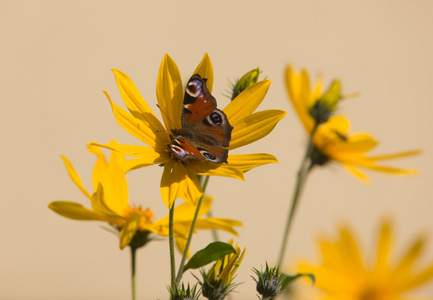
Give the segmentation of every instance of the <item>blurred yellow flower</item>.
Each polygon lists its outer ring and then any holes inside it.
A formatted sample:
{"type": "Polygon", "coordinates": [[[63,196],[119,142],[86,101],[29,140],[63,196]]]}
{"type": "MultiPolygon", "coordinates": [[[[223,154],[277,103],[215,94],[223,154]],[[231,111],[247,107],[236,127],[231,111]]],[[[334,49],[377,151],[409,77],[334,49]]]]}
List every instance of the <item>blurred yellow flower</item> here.
{"type": "MultiPolygon", "coordinates": [[[[167,216],[155,222],[152,220],[155,215],[148,209],[143,210],[140,206],[134,207],[129,206],[127,182],[125,175],[128,162],[122,154],[113,150],[108,163],[100,147],[89,146],[88,150],[98,156],[93,172],[93,193],[88,192],[84,187],[80,178],[67,158],[62,156],[63,161],[72,180],[91,202],[92,209],[88,209],[78,203],[66,201],[56,201],[49,204],[49,208],[61,215],[68,218],[78,220],[94,220],[107,222],[117,228],[120,232],[120,249],[128,246],[138,232],[145,239],[144,244],[152,238],[147,236],[152,233],[163,236],[168,236],[169,230],[169,220],[167,216]]],[[[184,249],[196,208],[193,204],[185,203],[174,209],[174,234],[178,248],[182,253],[184,249]]],[[[237,220],[203,217],[211,209],[212,197],[204,197],[195,229],[214,229],[223,230],[237,235],[234,226],[243,226],[237,220]]],[[[109,147],[118,147],[118,142],[112,141],[109,147]]]]}
{"type": "Polygon", "coordinates": [[[335,109],[336,101],[343,98],[340,94],[340,85],[338,81],[334,81],[326,93],[322,93],[322,79],[318,80],[313,89],[310,88],[310,80],[307,72],[303,69],[299,75],[289,66],[286,70],[286,87],[292,104],[309,136],[314,132],[313,143],[313,149],[311,157],[313,165],[323,165],[331,161],[335,161],[341,163],[345,169],[360,179],[365,182],[369,180],[368,176],[363,173],[359,168],[364,168],[389,174],[404,175],[411,175],[416,174],[416,170],[412,169],[402,169],[378,165],[378,161],[400,158],[419,154],[421,150],[416,150],[392,154],[376,156],[366,156],[367,153],[377,146],[378,142],[368,133],[349,134],[349,122],[345,117],[329,115],[325,122],[318,122],[311,113],[313,107],[317,107],[317,101],[323,102],[319,106],[325,106],[329,108],[329,114],[335,109]]]}
{"type": "MultiPolygon", "coordinates": [[[[196,175],[211,175],[232,177],[243,180],[243,173],[253,168],[264,164],[277,162],[276,158],[269,154],[228,155],[228,164],[217,164],[202,160],[191,160],[185,164],[174,156],[169,146],[174,138],[172,130],[181,129],[181,119],[184,96],[182,85],[181,75],[175,62],[166,54],[162,61],[157,79],[156,96],[165,127],[161,124],[140,94],[132,80],[124,73],[118,70],[113,70],[122,98],[130,113],[126,112],[111,101],[109,95],[105,92],[110,103],[115,117],[120,126],[149,146],[121,145],[114,147],[95,143],[91,144],[111,149],[136,158],[128,161],[128,171],[137,168],[158,164],[165,166],[161,181],[161,193],[164,203],[170,208],[179,196],[194,205],[202,194],[202,190],[196,175]]],[[[280,110],[267,110],[254,113],[257,108],[264,98],[270,85],[270,80],[265,80],[252,85],[240,94],[223,110],[233,128],[229,149],[232,150],[258,140],[269,134],[286,113],[280,110]]],[[[193,74],[198,74],[203,78],[207,78],[206,86],[212,93],[213,79],[213,68],[209,57],[206,53],[193,74]]]]}
{"type": "Polygon", "coordinates": [[[425,241],[423,237],[416,239],[396,263],[391,263],[391,251],[393,239],[391,224],[385,220],[381,226],[376,255],[373,263],[364,260],[356,241],[348,228],[344,226],[340,231],[340,238],[335,242],[323,237],[319,242],[322,260],[319,265],[313,265],[308,262],[303,262],[299,268],[300,272],[313,273],[316,277],[316,286],[325,293],[322,299],[331,300],[393,300],[410,299],[405,296],[406,292],[433,280],[433,263],[421,266],[416,263],[424,247],[425,241]]]}

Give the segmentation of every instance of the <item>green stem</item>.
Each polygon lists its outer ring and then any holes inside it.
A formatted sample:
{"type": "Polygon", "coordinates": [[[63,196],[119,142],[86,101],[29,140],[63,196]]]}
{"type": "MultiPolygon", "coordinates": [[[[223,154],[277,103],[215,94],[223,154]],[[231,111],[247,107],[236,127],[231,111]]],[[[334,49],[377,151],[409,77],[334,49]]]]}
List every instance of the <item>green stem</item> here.
{"type": "Polygon", "coordinates": [[[210,176],[207,175],[203,183],[202,188],[203,194],[198,201],[194,217],[191,226],[189,234],[187,241],[182,258],[178,271],[178,273],[176,279],[176,284],[179,284],[182,277],[186,258],[187,256],[188,251],[192,238],[196,221],[197,220],[201,205],[203,199],[205,194],[206,189],[210,176]]]}
{"type": "Polygon", "coordinates": [[[132,300],[135,300],[136,298],[136,252],[137,248],[136,247],[130,246],[131,252],[131,274],[132,292],[132,300]]]}
{"type": "Polygon", "coordinates": [[[307,148],[299,169],[297,174],[297,178],[294,192],[292,198],[292,200],[283,237],[283,239],[278,261],[278,266],[281,266],[286,251],[288,238],[293,219],[300,197],[302,191],[306,181],[308,174],[312,167],[311,159],[310,159],[313,148],[314,150],[313,137],[317,128],[317,123],[311,132],[307,148]]]}
{"type": "Polygon", "coordinates": [[[171,273],[171,287],[174,288],[175,286],[175,264],[174,245],[174,232],[173,227],[174,213],[175,203],[173,202],[171,209],[170,207],[169,216],[169,243],[170,253],[171,273]]]}

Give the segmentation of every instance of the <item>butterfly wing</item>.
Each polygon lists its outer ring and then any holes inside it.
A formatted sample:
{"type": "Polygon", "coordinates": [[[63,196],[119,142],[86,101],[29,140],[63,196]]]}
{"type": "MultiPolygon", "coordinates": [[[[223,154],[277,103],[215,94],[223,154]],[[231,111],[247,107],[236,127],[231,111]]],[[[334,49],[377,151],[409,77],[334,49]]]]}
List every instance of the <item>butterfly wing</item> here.
{"type": "Polygon", "coordinates": [[[227,162],[228,152],[224,147],[228,147],[231,139],[231,133],[233,128],[229,123],[227,117],[224,112],[216,108],[216,100],[210,93],[206,86],[206,79],[202,79],[197,73],[191,77],[186,86],[182,116],[182,129],[172,130],[173,134],[177,135],[173,141],[171,147],[176,156],[180,159],[185,162],[189,159],[193,159],[200,160],[205,159],[212,162],[219,163],[227,162]]]}

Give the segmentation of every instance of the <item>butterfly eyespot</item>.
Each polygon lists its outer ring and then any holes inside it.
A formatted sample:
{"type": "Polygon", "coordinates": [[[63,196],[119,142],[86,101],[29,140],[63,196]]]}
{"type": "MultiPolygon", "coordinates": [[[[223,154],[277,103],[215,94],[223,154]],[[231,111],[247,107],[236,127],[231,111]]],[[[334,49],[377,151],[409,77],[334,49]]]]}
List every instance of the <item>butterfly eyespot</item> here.
{"type": "Polygon", "coordinates": [[[202,92],[201,86],[200,85],[200,81],[196,80],[192,80],[188,85],[186,89],[186,91],[190,96],[194,97],[198,97],[202,92]]]}
{"type": "Polygon", "coordinates": [[[216,112],[214,112],[210,114],[209,117],[208,117],[212,124],[219,125],[223,124],[222,123],[222,117],[216,112]]]}
{"type": "Polygon", "coordinates": [[[209,152],[204,150],[203,150],[201,151],[200,151],[203,156],[208,160],[212,162],[216,162],[216,160],[217,160],[215,156],[209,152]]]}

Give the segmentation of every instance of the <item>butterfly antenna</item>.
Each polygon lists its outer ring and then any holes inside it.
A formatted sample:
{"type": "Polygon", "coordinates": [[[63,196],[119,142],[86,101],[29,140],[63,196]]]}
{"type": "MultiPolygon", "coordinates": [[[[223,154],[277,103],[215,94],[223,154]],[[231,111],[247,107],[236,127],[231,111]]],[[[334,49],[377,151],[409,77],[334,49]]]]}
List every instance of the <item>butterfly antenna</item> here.
{"type": "Polygon", "coordinates": [[[175,127],[175,126],[173,122],[169,117],[168,114],[166,114],[164,110],[163,111],[157,103],[156,105],[159,109],[161,113],[165,116],[172,126],[174,129],[175,127]]]}

